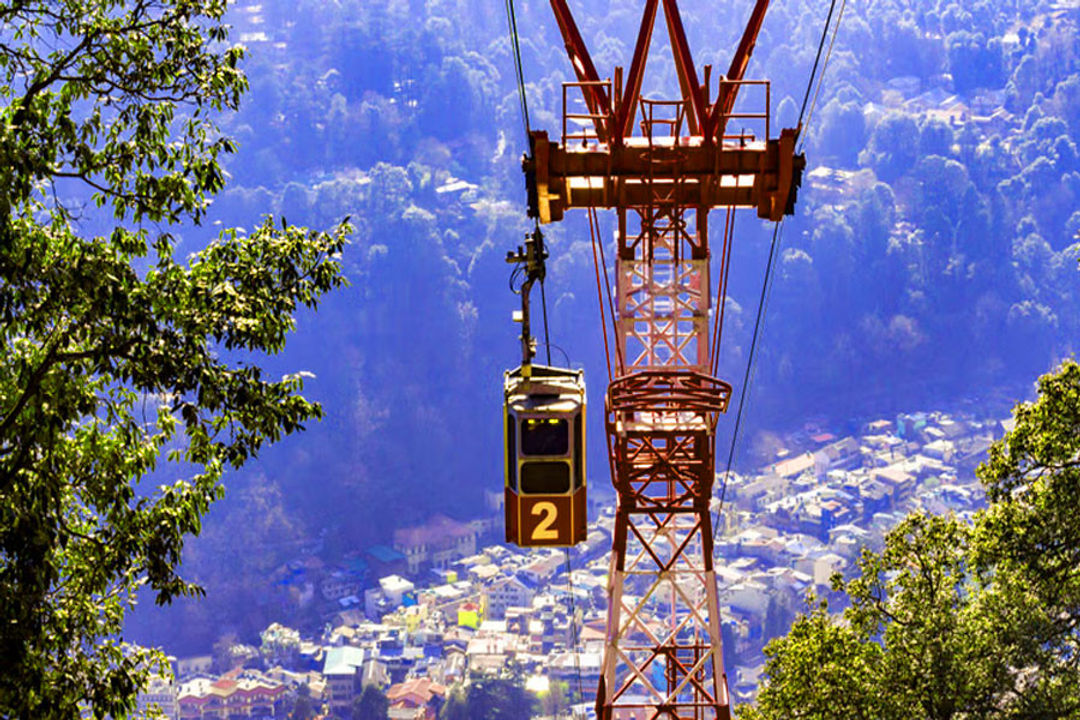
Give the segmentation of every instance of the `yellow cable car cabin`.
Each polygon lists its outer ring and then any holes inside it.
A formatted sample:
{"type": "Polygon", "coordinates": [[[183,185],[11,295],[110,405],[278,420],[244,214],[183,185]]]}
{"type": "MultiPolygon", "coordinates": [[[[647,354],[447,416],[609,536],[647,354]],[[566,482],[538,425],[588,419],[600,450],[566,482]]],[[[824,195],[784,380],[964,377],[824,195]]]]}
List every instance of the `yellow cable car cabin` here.
{"type": "Polygon", "coordinates": [[[506,541],[523,547],[575,545],[586,540],[585,417],[586,396],[583,371],[536,365],[528,365],[506,372],[504,381],[505,491],[505,517],[506,541]]]}

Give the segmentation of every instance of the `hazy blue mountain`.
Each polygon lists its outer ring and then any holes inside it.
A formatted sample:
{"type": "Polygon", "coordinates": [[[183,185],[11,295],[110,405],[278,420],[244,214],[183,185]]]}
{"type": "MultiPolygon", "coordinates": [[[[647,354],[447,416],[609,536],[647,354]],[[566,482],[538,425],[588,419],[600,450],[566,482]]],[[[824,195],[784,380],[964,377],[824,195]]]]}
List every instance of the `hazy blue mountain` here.
{"type": "MultiPolygon", "coordinates": [[[[187,566],[208,585],[207,600],[135,614],[133,635],[181,654],[205,650],[224,631],[248,637],[292,608],[271,580],[274,569],[320,538],[326,558],[388,539],[391,529],[442,512],[464,518],[482,514],[482,490],[501,487],[501,374],[518,356],[505,253],[529,230],[518,161],[525,145],[503,5],[485,0],[266,0],[235,4],[233,38],[248,45],[251,93],[242,112],[225,123],[241,147],[227,168],[233,179],[214,205],[211,222],[252,227],[264,212],[282,213],[290,222],[326,228],[348,214],[357,228],[345,259],[352,285],[308,316],[273,369],[315,373],[307,388],[326,406],[327,420],[276,447],[243,474],[230,477],[228,496],[211,514],[203,537],[192,541],[187,566]]],[[[809,163],[797,215],[784,224],[737,465],[752,466],[754,439],[760,430],[795,427],[814,417],[841,427],[857,418],[967,402],[976,408],[1001,408],[1056,358],[1072,353],[1080,333],[1076,235],[1080,228],[1080,65],[1076,10],[1042,0],[885,0],[850,4],[804,139],[809,163]]],[[[587,225],[576,215],[545,230],[552,251],[547,292],[553,343],[587,371],[591,400],[591,481],[608,484],[601,411],[606,376],[587,225]]],[[[771,8],[748,75],[771,80],[773,127],[795,123],[828,7],[824,0],[788,0],[771,8]]],[[[772,231],[746,211],[738,219],[721,373],[740,390],[772,231]]],[[[573,79],[548,3],[531,0],[517,7],[532,124],[557,135],[561,125],[561,82],[573,79]]],[[[629,63],[642,3],[631,0],[571,2],[602,75],[629,63]]],[[[680,3],[696,59],[725,70],[752,4],[747,0],[680,3]]],[[[661,27],[644,91],[660,98],[676,86],[661,27]]],[[[719,446],[725,449],[733,418],[723,421],[719,446]]],[[[613,218],[604,216],[601,227],[610,240],[613,218]]],[[[186,236],[193,247],[204,234],[193,228],[186,236]]]]}

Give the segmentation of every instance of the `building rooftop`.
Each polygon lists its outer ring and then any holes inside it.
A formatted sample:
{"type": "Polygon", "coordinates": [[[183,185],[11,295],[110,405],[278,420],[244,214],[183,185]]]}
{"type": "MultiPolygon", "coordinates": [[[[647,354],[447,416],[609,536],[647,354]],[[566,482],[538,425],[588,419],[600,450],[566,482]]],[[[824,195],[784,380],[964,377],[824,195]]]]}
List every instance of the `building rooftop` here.
{"type": "Polygon", "coordinates": [[[390,563],[404,560],[405,556],[400,552],[392,548],[382,545],[376,545],[367,550],[368,554],[381,563],[390,563]]]}
{"type": "Polygon", "coordinates": [[[362,648],[347,645],[328,649],[323,669],[323,676],[355,675],[358,668],[362,667],[367,652],[362,648]]]}

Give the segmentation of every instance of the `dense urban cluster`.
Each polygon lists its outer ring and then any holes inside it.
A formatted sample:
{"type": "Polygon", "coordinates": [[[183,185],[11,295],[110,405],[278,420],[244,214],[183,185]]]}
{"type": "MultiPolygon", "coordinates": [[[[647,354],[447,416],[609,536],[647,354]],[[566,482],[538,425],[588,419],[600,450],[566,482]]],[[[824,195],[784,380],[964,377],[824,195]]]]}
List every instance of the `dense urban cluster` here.
{"type": "MultiPolygon", "coordinates": [[[[325,622],[321,632],[308,636],[275,622],[263,631],[256,646],[225,639],[209,655],[174,660],[174,682],[160,681],[142,697],[142,704],[158,703],[170,718],[287,717],[300,702],[313,713],[349,719],[364,688],[372,685],[386,696],[390,719],[433,719],[454,688],[486,676],[511,676],[537,697],[537,713],[569,713],[577,700],[584,714],[598,684],[605,632],[608,569],[614,508],[611,496],[593,488],[589,541],[570,550],[521,551],[490,540],[502,531],[498,493],[490,493],[490,517],[465,523],[438,515],[423,526],[396,530],[392,546],[374,546],[331,565],[311,553],[280,567],[273,578],[298,602],[318,608],[325,622]]],[[[841,438],[812,424],[785,438],[775,438],[774,461],[755,474],[719,476],[713,505],[720,519],[716,566],[723,607],[723,632],[730,687],[737,702],[751,700],[759,684],[765,641],[784,632],[810,593],[828,596],[832,574],[849,569],[862,547],[879,548],[885,532],[910,511],[967,516],[985,503],[973,469],[1009,424],[938,413],[914,413],[868,423],[856,434],[841,438]]]]}

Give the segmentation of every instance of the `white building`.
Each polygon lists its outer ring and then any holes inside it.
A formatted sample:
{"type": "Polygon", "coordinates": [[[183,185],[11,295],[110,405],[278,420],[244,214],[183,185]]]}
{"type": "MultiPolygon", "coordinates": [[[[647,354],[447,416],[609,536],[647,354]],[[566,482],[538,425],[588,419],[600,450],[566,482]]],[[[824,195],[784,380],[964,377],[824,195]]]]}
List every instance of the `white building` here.
{"type": "Polygon", "coordinates": [[[488,616],[494,619],[501,619],[505,617],[506,609],[510,607],[530,607],[536,591],[514,575],[502,582],[497,584],[488,591],[488,616]]]}
{"type": "Polygon", "coordinates": [[[150,680],[146,688],[137,694],[137,704],[136,717],[148,717],[152,708],[158,710],[170,720],[178,720],[180,713],[178,698],[178,690],[172,679],[154,675],[150,680]]]}

